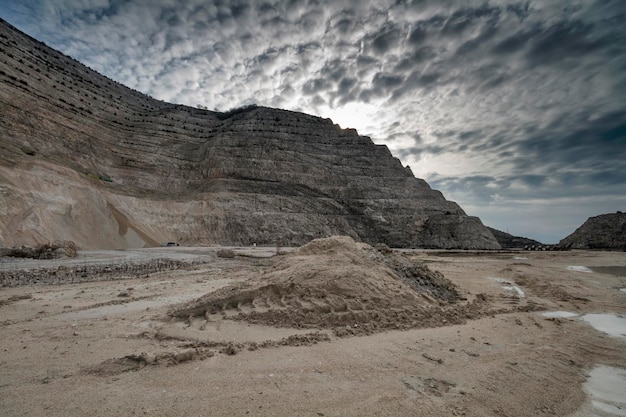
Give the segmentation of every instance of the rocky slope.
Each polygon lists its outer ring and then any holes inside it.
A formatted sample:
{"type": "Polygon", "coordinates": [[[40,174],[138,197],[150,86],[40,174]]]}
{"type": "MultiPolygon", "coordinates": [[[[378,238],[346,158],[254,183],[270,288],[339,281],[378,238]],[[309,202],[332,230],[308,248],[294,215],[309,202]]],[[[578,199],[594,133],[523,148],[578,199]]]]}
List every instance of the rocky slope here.
{"type": "Polygon", "coordinates": [[[174,240],[186,244],[258,244],[299,245],[318,237],[342,234],[367,242],[399,247],[470,248],[494,249],[500,247],[490,231],[475,217],[467,216],[457,204],[449,201],[406,168],[386,148],[350,129],[342,129],[330,120],[295,112],[261,107],[218,113],[162,102],[122,86],[0,21],[0,246],[71,239],[82,248],[144,247],[174,240]]]}
{"type": "Polygon", "coordinates": [[[571,234],[559,242],[558,246],[563,248],[574,249],[601,249],[626,250],[626,213],[618,212],[591,217],[582,225],[571,234]]]}
{"type": "Polygon", "coordinates": [[[489,227],[488,227],[499,244],[503,248],[509,248],[513,249],[524,248],[530,246],[541,246],[544,245],[540,242],[526,237],[514,236],[508,233],[489,227]]]}

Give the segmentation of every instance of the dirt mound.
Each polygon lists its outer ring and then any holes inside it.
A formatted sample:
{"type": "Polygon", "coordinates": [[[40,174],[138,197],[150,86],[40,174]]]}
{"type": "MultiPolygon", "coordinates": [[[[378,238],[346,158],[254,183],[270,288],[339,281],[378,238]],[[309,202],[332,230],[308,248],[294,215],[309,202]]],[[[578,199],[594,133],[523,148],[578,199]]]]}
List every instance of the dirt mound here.
{"type": "Polygon", "coordinates": [[[348,237],[333,237],[314,241],[281,258],[271,269],[252,282],[223,288],[184,305],[169,313],[174,317],[204,316],[210,320],[213,314],[221,313],[229,318],[262,324],[287,327],[334,328],[337,334],[354,333],[366,333],[389,328],[428,327],[451,323],[460,323],[478,311],[477,304],[463,307],[455,304],[460,298],[454,285],[437,272],[431,271],[424,265],[416,264],[399,254],[384,254],[366,244],[356,242],[348,237]]]}

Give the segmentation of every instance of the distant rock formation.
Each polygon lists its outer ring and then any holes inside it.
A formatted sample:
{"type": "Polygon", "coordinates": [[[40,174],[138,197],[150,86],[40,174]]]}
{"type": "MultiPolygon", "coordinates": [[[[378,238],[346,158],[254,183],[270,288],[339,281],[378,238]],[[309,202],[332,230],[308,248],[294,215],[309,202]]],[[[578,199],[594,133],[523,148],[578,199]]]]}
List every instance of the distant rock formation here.
{"type": "Polygon", "coordinates": [[[540,247],[544,246],[541,242],[531,239],[523,237],[515,236],[505,232],[489,227],[488,227],[491,232],[502,248],[518,249],[527,248],[532,246],[536,247],[540,247]]]}
{"type": "Polygon", "coordinates": [[[498,249],[498,242],[477,217],[468,217],[456,203],[447,200],[393,157],[386,146],[376,144],[352,129],[342,129],[330,120],[290,111],[253,106],[221,113],[162,102],[118,84],[0,20],[0,246],[42,243],[54,240],[72,240],[82,249],[156,246],[169,241],[187,244],[300,245],[316,238],[340,234],[373,244],[382,243],[395,247],[498,249]]]}
{"type": "Polygon", "coordinates": [[[560,247],[570,249],[597,249],[626,250],[626,213],[618,212],[591,217],[573,233],[560,241],[558,245],[560,247]]]}

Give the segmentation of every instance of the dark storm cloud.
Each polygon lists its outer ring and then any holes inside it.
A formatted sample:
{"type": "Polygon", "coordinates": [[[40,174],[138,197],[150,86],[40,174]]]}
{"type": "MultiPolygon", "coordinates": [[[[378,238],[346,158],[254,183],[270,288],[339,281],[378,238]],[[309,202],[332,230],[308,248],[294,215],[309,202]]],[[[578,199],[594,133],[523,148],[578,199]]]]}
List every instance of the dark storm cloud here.
{"type": "Polygon", "coordinates": [[[462,205],[470,205],[488,224],[491,214],[496,219],[512,218],[496,210],[524,208],[554,204],[567,212],[567,198],[580,200],[586,195],[604,201],[604,211],[614,211],[622,203],[626,174],[626,30],[626,2],[605,0],[378,0],[367,2],[348,0],[187,1],[161,0],[68,0],[61,2],[38,0],[13,1],[0,0],[0,14],[10,23],[122,83],[163,100],[226,109],[250,103],[288,107],[331,118],[345,127],[354,127],[389,146],[413,171],[462,205]]]}
{"type": "Polygon", "coordinates": [[[584,55],[592,52],[606,45],[606,41],[602,39],[592,40],[593,30],[593,25],[584,23],[580,21],[562,21],[553,26],[549,27],[532,37],[532,44],[527,52],[526,57],[531,65],[545,65],[563,62],[569,58],[579,59],[584,55]]]}
{"type": "Polygon", "coordinates": [[[404,81],[404,77],[400,75],[395,75],[388,73],[377,72],[374,76],[371,82],[371,87],[360,92],[360,99],[367,102],[375,98],[383,97],[387,96],[405,82],[404,81]]]}
{"type": "Polygon", "coordinates": [[[435,50],[432,46],[425,45],[416,50],[404,55],[401,59],[399,63],[395,67],[396,71],[403,72],[411,69],[417,66],[426,62],[431,61],[438,55],[435,50]]]}
{"type": "Polygon", "coordinates": [[[418,25],[419,26],[413,28],[408,39],[409,44],[414,45],[420,45],[426,41],[427,35],[426,30],[420,26],[418,25]]]}
{"type": "Polygon", "coordinates": [[[405,77],[390,74],[386,73],[382,73],[378,72],[374,77],[372,81],[372,84],[375,89],[386,90],[395,88],[403,83],[405,77]]]}
{"type": "Polygon", "coordinates": [[[348,69],[344,60],[338,58],[330,61],[326,62],[320,73],[324,77],[334,81],[338,81],[344,77],[348,73],[348,69]]]}
{"type": "Polygon", "coordinates": [[[472,130],[470,131],[464,131],[459,133],[458,136],[459,140],[463,142],[470,140],[475,139],[482,137],[484,137],[484,132],[483,132],[479,130],[472,130]]]}
{"type": "Polygon", "coordinates": [[[371,68],[376,66],[379,65],[381,61],[376,58],[370,56],[364,55],[359,55],[356,60],[356,62],[357,66],[362,67],[366,67],[371,68]]]}
{"type": "Polygon", "coordinates": [[[482,27],[479,35],[465,42],[457,49],[456,53],[459,55],[468,55],[473,53],[479,49],[488,42],[498,33],[498,29],[494,26],[488,24],[482,27]]]}
{"type": "Polygon", "coordinates": [[[355,85],[357,84],[358,80],[355,78],[350,78],[346,77],[348,78],[344,78],[339,82],[337,91],[339,95],[344,95],[350,92],[355,85]]]}
{"type": "Polygon", "coordinates": [[[380,55],[394,49],[399,44],[403,34],[403,32],[399,26],[391,23],[387,23],[377,31],[378,32],[366,38],[365,41],[371,44],[374,54],[380,55]]]}
{"type": "Polygon", "coordinates": [[[543,175],[539,175],[527,174],[525,175],[521,175],[517,176],[517,179],[526,185],[534,187],[536,187],[540,186],[547,181],[547,177],[543,175]]]}
{"type": "Polygon", "coordinates": [[[489,7],[486,3],[477,8],[470,8],[460,9],[454,12],[448,17],[446,19],[441,31],[442,35],[459,37],[477,25],[477,21],[486,20],[488,26],[493,26],[498,22],[501,11],[501,9],[497,7],[489,7]]]}
{"type": "Polygon", "coordinates": [[[306,81],[302,88],[302,92],[307,95],[314,95],[325,91],[329,89],[330,83],[326,79],[322,78],[317,78],[317,79],[306,81]]]}
{"type": "Polygon", "coordinates": [[[519,51],[526,46],[527,43],[535,36],[541,33],[541,29],[537,27],[526,31],[522,31],[506,37],[502,40],[498,41],[492,49],[492,52],[497,55],[506,55],[515,53],[519,51]]]}
{"type": "Polygon", "coordinates": [[[522,22],[531,15],[530,0],[525,2],[521,2],[516,4],[510,4],[506,6],[506,12],[515,14],[518,18],[521,23],[522,22]]]}
{"type": "MultiPolygon", "coordinates": [[[[617,169],[622,171],[622,178],[626,178],[626,113],[620,112],[614,112],[593,120],[579,121],[567,120],[569,129],[562,125],[554,126],[553,131],[524,139],[516,144],[517,153],[533,160],[538,164],[557,163],[561,166],[570,167],[574,166],[582,171],[595,170],[599,166],[606,166],[605,160],[611,161],[612,172],[617,169]]],[[[526,165],[525,161],[517,161],[517,165],[526,165]]]]}

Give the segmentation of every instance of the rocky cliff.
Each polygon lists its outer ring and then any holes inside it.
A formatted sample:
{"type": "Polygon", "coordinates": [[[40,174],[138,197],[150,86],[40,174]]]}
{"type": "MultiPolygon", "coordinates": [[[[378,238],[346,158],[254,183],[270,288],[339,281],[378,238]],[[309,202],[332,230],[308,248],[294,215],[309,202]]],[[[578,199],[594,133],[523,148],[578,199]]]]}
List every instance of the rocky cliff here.
{"type": "Polygon", "coordinates": [[[626,250],[626,213],[618,212],[591,217],[582,225],[571,234],[559,242],[558,246],[563,248],[572,249],[599,249],[626,250]]]}
{"type": "Polygon", "coordinates": [[[393,157],[386,146],[377,145],[352,129],[342,129],[328,119],[278,109],[252,107],[221,113],[162,102],[116,83],[0,21],[0,246],[73,239],[81,248],[138,247],[174,240],[187,244],[260,244],[299,245],[318,237],[341,234],[370,243],[382,243],[397,247],[467,248],[499,248],[491,232],[475,217],[467,216],[457,204],[446,199],[393,157]]]}

